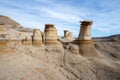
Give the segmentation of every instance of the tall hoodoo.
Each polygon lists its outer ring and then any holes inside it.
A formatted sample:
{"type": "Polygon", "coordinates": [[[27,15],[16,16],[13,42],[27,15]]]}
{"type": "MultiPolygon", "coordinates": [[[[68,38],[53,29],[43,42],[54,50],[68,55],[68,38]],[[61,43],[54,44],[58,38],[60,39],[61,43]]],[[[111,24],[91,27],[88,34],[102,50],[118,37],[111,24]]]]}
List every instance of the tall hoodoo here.
{"type": "Polygon", "coordinates": [[[58,39],[57,31],[53,24],[45,24],[45,31],[44,29],[45,35],[45,42],[46,46],[48,44],[56,44],[60,43],[56,40],[58,39]]]}
{"type": "Polygon", "coordinates": [[[81,27],[79,35],[79,40],[91,40],[91,26],[93,22],[94,21],[80,21],[81,23],[81,27]]]}
{"type": "Polygon", "coordinates": [[[97,57],[98,55],[93,42],[91,38],[91,26],[93,22],[94,21],[79,21],[81,22],[81,26],[80,33],[78,39],[79,51],[81,55],[89,57],[97,57]]]}
{"type": "Polygon", "coordinates": [[[42,34],[39,29],[34,29],[33,32],[33,45],[41,46],[42,44],[42,34]]]}

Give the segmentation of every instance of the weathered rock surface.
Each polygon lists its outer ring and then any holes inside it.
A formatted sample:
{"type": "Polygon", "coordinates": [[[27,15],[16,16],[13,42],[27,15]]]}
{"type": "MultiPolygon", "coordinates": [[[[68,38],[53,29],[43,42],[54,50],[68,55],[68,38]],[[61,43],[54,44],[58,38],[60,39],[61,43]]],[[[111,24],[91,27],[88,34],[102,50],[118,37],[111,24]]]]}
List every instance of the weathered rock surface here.
{"type": "Polygon", "coordinates": [[[91,40],[91,26],[93,22],[94,21],[79,21],[81,22],[81,26],[79,34],[79,38],[78,36],[79,40],[91,40]]]}
{"type": "Polygon", "coordinates": [[[78,39],[76,40],[78,45],[79,45],[79,51],[82,56],[93,57],[98,57],[98,53],[96,49],[95,48],[94,44],[91,37],[91,26],[93,22],[91,21],[81,21],[81,25],[80,28],[81,26],[78,39]]]}
{"type": "Polygon", "coordinates": [[[43,41],[42,36],[42,34],[39,29],[34,29],[33,32],[33,45],[35,45],[42,46],[43,42],[41,41],[43,41]]]}
{"type": "Polygon", "coordinates": [[[9,52],[9,47],[7,46],[8,44],[8,42],[4,41],[0,41],[0,52],[9,52]]]}
{"type": "Polygon", "coordinates": [[[16,28],[23,27],[21,25],[10,18],[9,17],[0,15],[0,24],[3,24],[7,27],[12,28],[16,28]]]}
{"type": "MultiPolygon", "coordinates": [[[[57,39],[57,31],[53,25],[49,25],[47,24],[45,28],[45,36],[44,33],[42,33],[37,29],[34,30],[34,33],[22,32],[21,31],[10,28],[5,31],[0,31],[0,80],[120,80],[120,53],[119,37],[109,37],[110,41],[107,40],[109,39],[104,38],[100,38],[100,40],[94,39],[94,44],[90,37],[92,36],[87,36],[88,34],[91,35],[89,31],[81,33],[79,34],[83,36],[78,38],[78,45],[70,42],[64,42],[60,44],[58,43],[60,43],[57,39]],[[21,40],[25,39],[26,42],[23,44],[27,43],[26,44],[30,41],[32,41],[30,36],[34,36],[33,40],[38,41],[38,45],[40,41],[45,41],[46,45],[41,47],[37,47],[30,45],[25,45],[21,44],[21,40]],[[97,49],[97,54],[99,54],[99,59],[96,55],[95,51],[93,51],[97,49]],[[111,38],[113,39],[115,40],[111,40],[111,38]]],[[[85,31],[89,30],[91,29],[86,27],[85,31]]],[[[87,26],[90,27],[90,26],[91,25],[87,26]]]]}
{"type": "Polygon", "coordinates": [[[22,32],[31,32],[29,33],[33,32],[33,29],[32,29],[25,27],[24,27],[17,22],[12,19],[11,18],[6,16],[0,15],[0,24],[3,24],[6,28],[10,29],[14,29],[22,32]]]}
{"type": "Polygon", "coordinates": [[[86,58],[77,53],[77,55],[67,49],[64,50],[64,52],[52,51],[47,51],[43,50],[46,48],[41,48],[37,47],[29,46],[13,43],[12,42],[13,46],[10,46],[11,50],[15,49],[14,50],[14,52],[10,52],[10,51],[6,53],[4,52],[0,52],[0,79],[3,80],[39,80],[78,80],[82,79],[83,80],[119,80],[120,78],[119,73],[120,75],[120,71],[119,67],[120,65],[119,61],[120,59],[116,60],[112,60],[106,57],[108,57],[109,56],[105,56],[98,59],[90,58],[86,58]]]}
{"type": "Polygon", "coordinates": [[[55,44],[59,45],[60,43],[58,41],[58,36],[57,31],[53,24],[45,24],[45,31],[44,29],[45,37],[45,44],[48,45],[52,44],[53,45],[57,45],[55,44]]]}
{"type": "Polygon", "coordinates": [[[28,45],[32,45],[32,36],[26,36],[26,38],[22,40],[22,43],[28,45]]]}
{"type": "Polygon", "coordinates": [[[63,40],[66,42],[72,42],[74,40],[72,32],[67,31],[69,30],[64,30],[64,35],[63,40]]]}
{"type": "Polygon", "coordinates": [[[2,24],[0,24],[0,31],[6,31],[6,27],[2,24]]]}

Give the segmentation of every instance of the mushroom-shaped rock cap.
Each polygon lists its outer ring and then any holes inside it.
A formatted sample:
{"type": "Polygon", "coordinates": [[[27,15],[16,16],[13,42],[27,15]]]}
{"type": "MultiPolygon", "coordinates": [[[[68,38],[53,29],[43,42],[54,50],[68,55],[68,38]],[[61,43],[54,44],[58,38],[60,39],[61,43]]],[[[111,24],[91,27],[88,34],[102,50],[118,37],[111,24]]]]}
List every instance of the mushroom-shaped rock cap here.
{"type": "Polygon", "coordinates": [[[54,24],[45,24],[45,30],[54,29],[55,29],[54,24]]]}
{"type": "Polygon", "coordinates": [[[62,30],[65,32],[69,32],[69,30],[62,30]]]}
{"type": "Polygon", "coordinates": [[[45,28],[52,27],[54,27],[54,24],[45,24],[45,28]]]}
{"type": "Polygon", "coordinates": [[[91,20],[88,20],[84,21],[80,21],[81,25],[92,25],[93,21],[91,20]]]}

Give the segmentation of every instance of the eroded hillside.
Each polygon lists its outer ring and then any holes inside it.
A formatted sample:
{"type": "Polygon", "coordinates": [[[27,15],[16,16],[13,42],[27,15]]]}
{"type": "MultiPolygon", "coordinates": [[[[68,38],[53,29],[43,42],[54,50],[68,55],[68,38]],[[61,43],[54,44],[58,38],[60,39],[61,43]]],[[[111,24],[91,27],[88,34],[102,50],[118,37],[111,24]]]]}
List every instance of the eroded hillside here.
{"type": "MultiPolygon", "coordinates": [[[[0,80],[120,80],[120,51],[119,38],[118,37],[113,40],[108,41],[108,37],[105,41],[105,38],[94,39],[94,43],[91,37],[91,26],[93,22],[91,21],[83,21],[82,20],[80,28],[81,27],[80,33],[77,39],[74,40],[72,34],[70,33],[65,33],[63,38],[58,39],[58,37],[57,30],[53,24],[46,24],[45,27],[44,33],[39,30],[40,29],[35,29],[31,32],[23,32],[10,27],[9,29],[3,24],[1,24],[2,28],[2,30],[0,27],[0,76],[0,80]]],[[[114,37],[110,38],[111,39],[114,37]]]]}

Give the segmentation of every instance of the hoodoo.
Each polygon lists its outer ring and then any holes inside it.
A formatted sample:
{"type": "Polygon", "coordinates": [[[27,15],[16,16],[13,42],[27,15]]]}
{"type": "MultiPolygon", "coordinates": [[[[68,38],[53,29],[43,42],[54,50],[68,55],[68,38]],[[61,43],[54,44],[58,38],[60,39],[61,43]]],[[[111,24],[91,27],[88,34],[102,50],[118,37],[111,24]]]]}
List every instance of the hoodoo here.
{"type": "Polygon", "coordinates": [[[79,40],[91,40],[91,26],[93,22],[94,21],[80,21],[81,23],[81,27],[79,35],[79,40]]]}
{"type": "Polygon", "coordinates": [[[94,44],[91,38],[91,26],[93,22],[94,21],[79,21],[81,22],[81,26],[79,35],[78,40],[79,50],[81,55],[89,57],[96,57],[97,56],[97,52],[95,48],[94,44]]]}
{"type": "Polygon", "coordinates": [[[33,32],[33,45],[40,46],[42,45],[42,35],[39,29],[34,29],[33,32]]]}
{"type": "Polygon", "coordinates": [[[45,45],[49,45],[52,44],[53,45],[58,44],[60,43],[56,40],[58,39],[57,31],[53,24],[45,24],[45,31],[44,29],[45,37],[45,45]]]}
{"type": "Polygon", "coordinates": [[[63,37],[65,40],[72,41],[74,40],[72,32],[69,32],[69,30],[64,30],[64,37],[63,37]]]}
{"type": "Polygon", "coordinates": [[[66,38],[69,32],[68,30],[64,30],[64,38],[66,38]]]}

